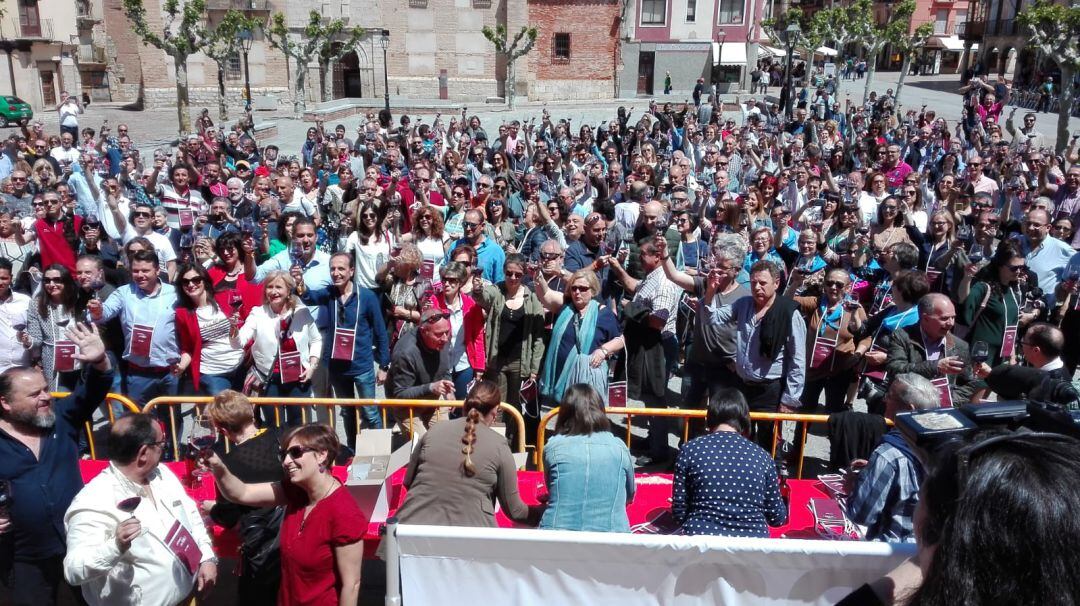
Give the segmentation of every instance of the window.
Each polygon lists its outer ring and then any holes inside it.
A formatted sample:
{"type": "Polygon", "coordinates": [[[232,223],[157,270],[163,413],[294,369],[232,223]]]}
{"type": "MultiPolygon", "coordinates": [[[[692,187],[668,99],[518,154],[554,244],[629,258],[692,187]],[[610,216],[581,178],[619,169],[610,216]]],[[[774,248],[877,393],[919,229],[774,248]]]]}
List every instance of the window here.
{"type": "Polygon", "coordinates": [[[687,0],[686,15],[685,21],[688,23],[692,23],[696,22],[696,0],[687,0]]]}
{"type": "Polygon", "coordinates": [[[967,10],[957,10],[954,19],[953,24],[951,29],[949,30],[950,34],[956,34],[956,29],[958,25],[967,22],[967,10]]]}
{"type": "Polygon", "coordinates": [[[720,0],[718,12],[718,24],[741,23],[743,20],[744,0],[720,0]]]}
{"type": "Polygon", "coordinates": [[[552,63],[557,64],[567,64],[570,62],[571,50],[571,33],[555,33],[553,37],[552,50],[552,63]]]}
{"type": "Polygon", "coordinates": [[[242,59],[240,53],[236,53],[226,58],[224,65],[225,76],[229,80],[240,80],[242,77],[242,59]]]}
{"type": "Polygon", "coordinates": [[[663,25],[666,21],[666,16],[667,0],[641,0],[641,25],[663,25]]]}
{"type": "Polygon", "coordinates": [[[934,35],[945,35],[947,30],[947,26],[949,10],[947,9],[941,9],[936,11],[936,16],[933,31],[934,35]]]}
{"type": "Polygon", "coordinates": [[[472,0],[472,7],[475,9],[491,9],[491,0],[472,0]]]}
{"type": "Polygon", "coordinates": [[[409,0],[408,3],[409,8],[416,8],[425,9],[429,6],[427,0],[409,0]]]}

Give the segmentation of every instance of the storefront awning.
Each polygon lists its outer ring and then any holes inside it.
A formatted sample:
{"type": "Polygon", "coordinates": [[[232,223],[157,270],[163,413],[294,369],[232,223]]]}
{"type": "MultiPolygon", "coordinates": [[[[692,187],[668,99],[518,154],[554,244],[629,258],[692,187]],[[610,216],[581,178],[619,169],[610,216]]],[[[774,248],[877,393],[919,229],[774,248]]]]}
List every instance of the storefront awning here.
{"type": "Polygon", "coordinates": [[[714,66],[742,66],[746,64],[746,45],[740,42],[726,43],[712,42],[712,54],[714,66]]]}
{"type": "Polygon", "coordinates": [[[779,48],[766,45],[761,45],[761,49],[763,53],[769,56],[777,58],[783,58],[787,56],[786,50],[779,48]]]}
{"type": "MultiPolygon", "coordinates": [[[[964,42],[955,35],[950,36],[933,36],[928,40],[927,47],[943,50],[947,52],[963,52],[964,48],[964,42]]],[[[977,50],[978,44],[972,44],[972,50],[977,50]]]]}
{"type": "Polygon", "coordinates": [[[838,56],[838,51],[829,47],[821,46],[815,50],[816,54],[817,54],[829,57],[838,56]]]}

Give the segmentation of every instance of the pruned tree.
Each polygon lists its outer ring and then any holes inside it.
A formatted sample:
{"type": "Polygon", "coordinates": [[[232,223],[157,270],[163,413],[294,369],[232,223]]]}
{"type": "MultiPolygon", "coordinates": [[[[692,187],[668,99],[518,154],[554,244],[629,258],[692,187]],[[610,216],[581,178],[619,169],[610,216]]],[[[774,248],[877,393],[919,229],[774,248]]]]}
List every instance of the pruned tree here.
{"type": "Polygon", "coordinates": [[[133,32],[146,44],[160,49],[172,58],[176,73],[176,85],[179,134],[183,135],[191,131],[187,67],[187,61],[190,56],[200,51],[205,46],[207,34],[203,24],[206,5],[205,0],[165,0],[162,6],[163,27],[160,33],[150,28],[143,0],[122,0],[122,7],[125,15],[131,23],[133,32]]]}
{"type": "Polygon", "coordinates": [[[1068,6],[1041,0],[1037,0],[1034,4],[1021,11],[1017,19],[1023,29],[1028,35],[1028,43],[1057,64],[1061,72],[1060,83],[1061,91],[1058,114],[1055,150],[1059,153],[1063,152],[1068,144],[1069,134],[1069,122],[1075,97],[1073,84],[1075,76],[1080,67],[1080,0],[1071,0],[1068,6]]]}
{"type": "Polygon", "coordinates": [[[854,40],[862,46],[866,53],[867,71],[863,97],[863,104],[868,100],[878,57],[888,44],[906,34],[910,28],[911,19],[915,9],[915,0],[904,0],[892,7],[887,23],[879,24],[875,17],[871,0],[857,0],[847,9],[854,40]]]}
{"type": "Polygon", "coordinates": [[[510,109],[514,109],[516,92],[516,61],[530,51],[535,44],[538,33],[537,28],[524,26],[514,37],[511,43],[507,44],[507,31],[505,26],[500,24],[493,29],[488,26],[483,27],[482,32],[486,39],[494,45],[498,56],[506,61],[506,80],[504,84],[505,96],[510,109]]]}
{"type": "MultiPolygon", "coordinates": [[[[852,29],[850,17],[846,8],[832,8],[819,11],[815,15],[815,26],[822,33],[823,43],[831,41],[838,53],[837,60],[838,64],[842,61],[846,47],[855,41],[856,37],[852,29]]],[[[836,78],[836,85],[837,93],[839,93],[842,82],[842,78],[836,78]]]]}
{"type": "Polygon", "coordinates": [[[802,82],[803,87],[808,84],[812,69],[814,55],[825,39],[817,15],[809,17],[799,8],[790,8],[778,17],[763,20],[761,24],[764,31],[771,41],[777,46],[786,48],[788,43],[786,39],[788,26],[793,23],[797,23],[800,29],[792,46],[798,50],[802,50],[804,56],[809,58],[802,82]]]}
{"type": "MultiPolygon", "coordinates": [[[[912,30],[908,29],[902,30],[896,29],[890,32],[897,37],[890,41],[895,52],[902,54],[903,58],[900,73],[895,92],[895,106],[899,111],[901,92],[912,62],[917,52],[923,48],[933,33],[933,25],[929,23],[923,23],[912,30]]],[[[910,2],[914,4],[914,0],[904,0],[910,2]]],[[[908,22],[910,28],[910,18],[908,22]]]]}
{"type": "Polygon", "coordinates": [[[213,30],[208,30],[206,45],[203,49],[204,53],[217,64],[217,75],[219,94],[219,117],[222,122],[228,119],[226,99],[225,79],[226,65],[230,58],[237,55],[241,50],[241,31],[254,31],[259,25],[259,21],[248,17],[236,10],[229,10],[213,30]]]}
{"type": "Polygon", "coordinates": [[[340,19],[331,20],[324,23],[322,15],[313,9],[309,14],[308,22],[300,34],[299,39],[293,39],[290,35],[284,14],[279,12],[274,14],[264,29],[265,38],[273,46],[295,61],[297,67],[294,82],[294,113],[300,118],[306,107],[306,73],[311,61],[317,61],[320,78],[320,100],[327,101],[331,95],[328,89],[332,86],[332,81],[327,81],[330,63],[354,48],[364,33],[363,27],[346,28],[344,21],[340,19]],[[349,37],[344,43],[339,38],[344,32],[349,37]]]}

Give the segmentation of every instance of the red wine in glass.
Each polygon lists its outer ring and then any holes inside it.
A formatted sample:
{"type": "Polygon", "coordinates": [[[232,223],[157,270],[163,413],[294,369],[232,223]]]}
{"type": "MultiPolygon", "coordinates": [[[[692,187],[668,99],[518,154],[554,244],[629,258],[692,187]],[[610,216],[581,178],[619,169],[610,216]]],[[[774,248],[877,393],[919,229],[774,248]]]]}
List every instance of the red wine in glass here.
{"type": "Polygon", "coordinates": [[[134,496],[123,499],[116,504],[117,509],[125,513],[132,514],[137,508],[141,502],[142,497],[138,496],[134,496]]]}
{"type": "Polygon", "coordinates": [[[200,455],[210,450],[216,442],[216,436],[212,435],[200,436],[191,438],[190,442],[192,446],[200,455]]]}
{"type": "Polygon", "coordinates": [[[243,300],[239,292],[234,290],[230,295],[229,300],[229,304],[233,311],[234,312],[239,311],[243,304],[243,300]]]}

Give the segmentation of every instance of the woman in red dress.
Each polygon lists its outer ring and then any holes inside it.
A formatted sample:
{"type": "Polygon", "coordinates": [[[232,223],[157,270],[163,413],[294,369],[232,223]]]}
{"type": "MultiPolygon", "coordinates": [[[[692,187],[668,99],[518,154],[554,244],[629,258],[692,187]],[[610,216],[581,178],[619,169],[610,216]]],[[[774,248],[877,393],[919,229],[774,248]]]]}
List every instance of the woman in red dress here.
{"type": "Polygon", "coordinates": [[[340,450],[340,444],[333,429],[323,424],[310,424],[294,428],[281,439],[281,456],[285,481],[247,485],[232,475],[216,455],[211,454],[207,461],[215,476],[217,486],[225,498],[235,503],[257,507],[285,506],[286,510],[280,533],[282,575],[277,606],[352,606],[358,603],[363,549],[362,538],[368,522],[351,495],[332,474],[333,463],[340,450]]]}
{"type": "Polygon", "coordinates": [[[211,280],[213,296],[221,308],[241,312],[241,320],[245,319],[252,308],[262,303],[262,287],[254,282],[256,270],[253,237],[235,232],[225,232],[214,242],[211,254],[209,237],[199,241],[205,248],[199,251],[199,261],[203,262],[216,256],[215,262],[207,268],[211,280]],[[242,304],[238,310],[232,295],[237,292],[241,298],[242,304]]]}

